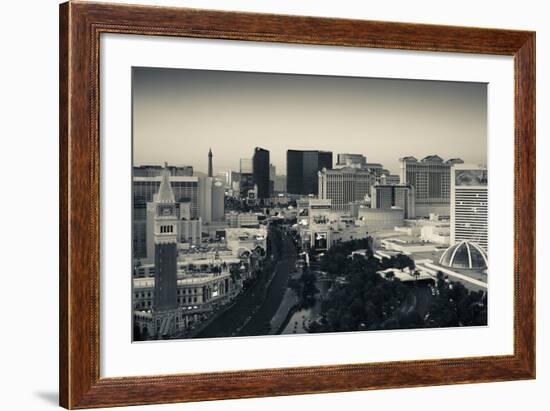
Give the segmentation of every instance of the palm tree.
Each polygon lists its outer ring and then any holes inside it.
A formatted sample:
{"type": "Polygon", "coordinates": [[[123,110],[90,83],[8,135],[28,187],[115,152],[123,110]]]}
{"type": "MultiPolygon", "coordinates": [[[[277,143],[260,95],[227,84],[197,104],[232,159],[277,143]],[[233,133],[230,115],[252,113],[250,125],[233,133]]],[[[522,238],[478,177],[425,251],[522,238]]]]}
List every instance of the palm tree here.
{"type": "Polygon", "coordinates": [[[417,270],[415,270],[412,274],[415,279],[415,287],[417,284],[418,278],[420,277],[421,273],[417,270]]]}

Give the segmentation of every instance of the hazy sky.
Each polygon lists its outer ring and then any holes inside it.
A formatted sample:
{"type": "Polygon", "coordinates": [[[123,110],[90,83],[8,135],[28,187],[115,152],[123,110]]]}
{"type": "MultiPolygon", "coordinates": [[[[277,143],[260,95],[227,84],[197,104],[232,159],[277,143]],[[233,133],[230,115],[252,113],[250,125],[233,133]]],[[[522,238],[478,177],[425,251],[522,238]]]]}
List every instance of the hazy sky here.
{"type": "Polygon", "coordinates": [[[277,167],[277,174],[286,174],[286,149],[315,149],[332,151],[335,163],[338,153],[359,153],[367,156],[367,162],[380,162],[393,173],[398,173],[398,158],[409,154],[421,159],[430,154],[437,154],[444,158],[459,157],[469,163],[486,164],[487,146],[487,84],[472,83],[317,76],[177,69],[133,68],[133,123],[134,164],[164,163],[191,165],[198,171],[206,172],[208,148],[213,148],[214,172],[239,169],[239,158],[250,158],[256,145],[269,150],[271,162],[277,167]]]}

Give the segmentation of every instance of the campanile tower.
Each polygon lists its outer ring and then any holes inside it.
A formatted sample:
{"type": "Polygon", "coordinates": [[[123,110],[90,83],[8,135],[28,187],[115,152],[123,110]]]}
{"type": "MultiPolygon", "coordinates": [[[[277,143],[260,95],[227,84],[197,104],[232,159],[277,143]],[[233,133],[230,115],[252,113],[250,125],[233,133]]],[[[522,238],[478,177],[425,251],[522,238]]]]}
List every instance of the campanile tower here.
{"type": "Polygon", "coordinates": [[[157,338],[166,338],[172,335],[176,330],[177,294],[177,221],[175,197],[170,184],[170,174],[165,162],[159,190],[154,200],[155,204],[154,234],[155,254],[155,282],[153,312],[153,316],[157,338]]]}

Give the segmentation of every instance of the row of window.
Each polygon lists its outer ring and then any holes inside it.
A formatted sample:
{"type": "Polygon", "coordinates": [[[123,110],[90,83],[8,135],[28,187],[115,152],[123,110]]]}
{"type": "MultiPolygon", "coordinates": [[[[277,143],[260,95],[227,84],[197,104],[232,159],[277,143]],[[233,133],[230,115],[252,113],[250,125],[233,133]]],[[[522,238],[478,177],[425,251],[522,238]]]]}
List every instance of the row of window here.
{"type": "MultiPolygon", "coordinates": [[[[146,292],[143,292],[139,293],[134,293],[135,299],[144,298],[150,298],[152,297],[152,293],[150,292],[144,293],[146,292]]],[[[199,293],[197,289],[185,289],[183,290],[178,290],[177,293],[179,295],[185,295],[186,293],[190,294],[194,293],[195,294],[199,293]]]]}
{"type": "MultiPolygon", "coordinates": [[[[152,294],[151,292],[146,292],[148,293],[142,292],[141,294],[141,298],[147,298],[145,297],[151,298],[152,294]]],[[[135,297],[136,299],[140,298],[140,293],[135,293],[135,297]]]]}
{"type": "MultiPolygon", "coordinates": [[[[195,296],[196,297],[182,298],[178,298],[178,304],[186,304],[197,303],[199,299],[195,296]]],[[[150,300],[146,300],[148,301],[142,301],[138,303],[136,303],[136,306],[142,308],[148,308],[152,306],[152,301],[150,300]]]]}
{"type": "Polygon", "coordinates": [[[163,225],[161,226],[160,227],[160,233],[173,233],[173,225],[163,225]]]}
{"type": "Polygon", "coordinates": [[[177,293],[178,295],[185,294],[187,292],[189,294],[193,293],[197,294],[198,290],[196,289],[185,289],[183,290],[178,290],[177,293]]]}

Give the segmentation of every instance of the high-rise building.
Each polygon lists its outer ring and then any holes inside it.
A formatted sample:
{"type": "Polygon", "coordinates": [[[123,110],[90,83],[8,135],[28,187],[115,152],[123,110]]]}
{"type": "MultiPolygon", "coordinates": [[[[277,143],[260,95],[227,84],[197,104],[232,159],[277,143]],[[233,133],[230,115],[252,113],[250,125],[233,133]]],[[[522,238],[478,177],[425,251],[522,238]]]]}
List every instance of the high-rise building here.
{"type": "Polygon", "coordinates": [[[215,177],[212,183],[212,221],[220,221],[224,219],[225,211],[225,191],[224,182],[223,178],[215,177]]]}
{"type": "Polygon", "coordinates": [[[254,151],[253,158],[253,182],[257,187],[257,197],[260,199],[264,199],[270,197],[270,183],[269,173],[270,161],[270,155],[269,151],[259,147],[256,147],[254,151]]]}
{"type": "Polygon", "coordinates": [[[462,159],[452,159],[445,161],[440,157],[436,155],[430,155],[419,161],[415,158],[411,156],[400,158],[400,183],[414,185],[415,190],[417,214],[424,216],[434,212],[443,215],[449,215],[451,181],[450,170],[452,165],[463,163],[462,159]]]}
{"type": "Polygon", "coordinates": [[[318,194],[318,199],[328,199],[332,200],[332,210],[350,212],[350,203],[358,201],[364,200],[370,195],[370,188],[374,183],[374,177],[369,171],[347,167],[339,169],[324,169],[318,173],[318,185],[319,189],[318,194]]]}
{"type": "Polygon", "coordinates": [[[280,193],[286,193],[287,191],[287,180],[286,175],[276,175],[274,184],[274,188],[275,192],[280,193]]]}
{"type": "MultiPolygon", "coordinates": [[[[191,204],[191,218],[198,218],[199,197],[198,188],[199,182],[199,178],[195,176],[172,176],[170,179],[170,184],[176,200],[176,202],[184,202],[189,201],[191,204]]],[[[162,178],[161,176],[149,177],[144,177],[134,176],[133,181],[133,199],[134,205],[139,204],[144,204],[153,201],[154,194],[158,192],[162,178]]]]}
{"type": "Polygon", "coordinates": [[[276,175],[276,167],[272,164],[270,164],[269,169],[269,175],[270,193],[270,197],[272,197],[275,192],[275,181],[277,176],[276,175]]]}
{"type": "Polygon", "coordinates": [[[208,177],[213,177],[213,156],[211,148],[209,149],[208,158],[208,177]]]}
{"type": "Polygon", "coordinates": [[[153,320],[157,338],[172,335],[176,328],[175,314],[178,308],[177,297],[177,231],[176,200],[170,184],[169,172],[166,168],[163,173],[158,193],[155,197],[155,218],[154,231],[155,253],[155,282],[153,310],[153,320]]]}
{"type": "Polygon", "coordinates": [[[199,184],[200,200],[199,205],[200,217],[204,223],[210,223],[213,221],[219,221],[223,219],[224,215],[224,195],[225,191],[223,183],[223,179],[219,178],[205,177],[199,177],[199,184]]]}
{"type": "Polygon", "coordinates": [[[455,164],[451,169],[451,230],[450,237],[451,245],[465,240],[476,243],[486,251],[488,251],[488,197],[487,170],[485,167],[473,166],[465,164],[455,164]]]}
{"type": "Polygon", "coordinates": [[[312,150],[300,151],[302,150],[287,150],[287,191],[292,194],[298,194],[307,195],[312,194],[316,195],[318,192],[318,172],[324,168],[331,169],[333,165],[332,152],[312,150]]]}
{"type": "Polygon", "coordinates": [[[371,208],[376,209],[389,209],[397,207],[403,209],[404,213],[404,218],[409,219],[415,217],[415,199],[414,188],[412,185],[376,184],[371,187],[371,208]]]}
{"type": "Polygon", "coordinates": [[[199,177],[199,183],[200,201],[199,205],[200,217],[204,223],[208,223],[212,222],[212,190],[213,178],[209,177],[199,177]]]}
{"type": "Polygon", "coordinates": [[[253,169],[253,163],[252,159],[240,159],[240,181],[239,185],[240,191],[240,195],[243,199],[247,197],[250,190],[254,190],[253,169]]]}
{"type": "MultiPolygon", "coordinates": [[[[132,225],[133,249],[133,258],[152,258],[152,254],[147,252],[147,207],[148,203],[152,203],[155,195],[159,190],[162,178],[161,174],[153,176],[138,176],[134,175],[132,187],[133,207],[132,225]]],[[[199,177],[187,176],[171,175],[170,180],[171,188],[177,203],[189,203],[190,215],[191,220],[199,218],[199,177]]],[[[170,165],[166,168],[170,172],[170,165]]],[[[148,228],[152,231],[152,226],[148,228]]]]}
{"type": "Polygon", "coordinates": [[[367,157],[361,154],[355,154],[343,153],[337,155],[337,163],[336,167],[353,167],[364,168],[367,163],[367,157]]]}

